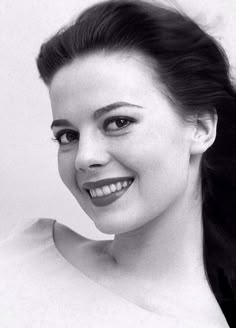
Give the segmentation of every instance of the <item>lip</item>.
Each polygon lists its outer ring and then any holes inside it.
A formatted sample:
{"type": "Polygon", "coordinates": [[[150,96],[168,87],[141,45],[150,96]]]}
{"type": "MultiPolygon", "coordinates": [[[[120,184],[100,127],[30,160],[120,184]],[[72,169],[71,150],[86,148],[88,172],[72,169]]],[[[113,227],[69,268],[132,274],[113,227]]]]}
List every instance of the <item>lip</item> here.
{"type": "Polygon", "coordinates": [[[89,189],[93,189],[101,187],[107,185],[114,184],[118,182],[122,182],[126,180],[134,179],[134,177],[129,176],[127,177],[122,177],[112,178],[102,179],[97,181],[84,183],[83,186],[83,188],[88,190],[89,189]]]}
{"type": "MultiPolygon", "coordinates": [[[[135,179],[132,179],[132,183],[126,187],[121,189],[121,190],[114,192],[111,193],[111,194],[98,197],[92,197],[89,192],[90,191],[87,191],[91,201],[95,207],[102,207],[107,206],[111,204],[123,196],[132,185],[134,180],[135,179]]],[[[112,179],[113,181],[115,180],[113,179],[112,179]]],[[[121,181],[120,179],[119,181],[121,181]]],[[[127,178],[126,179],[127,181],[127,178]]]]}

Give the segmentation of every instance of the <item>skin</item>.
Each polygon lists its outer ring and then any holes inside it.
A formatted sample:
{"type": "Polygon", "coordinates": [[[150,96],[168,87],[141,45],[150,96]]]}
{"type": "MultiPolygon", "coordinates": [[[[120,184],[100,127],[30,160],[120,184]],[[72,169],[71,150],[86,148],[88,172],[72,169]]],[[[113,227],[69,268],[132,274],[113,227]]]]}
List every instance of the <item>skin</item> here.
{"type": "MultiPolygon", "coordinates": [[[[183,122],[178,115],[174,106],[165,95],[163,85],[153,78],[154,74],[146,60],[138,53],[127,54],[117,53],[95,53],[74,60],[56,73],[49,87],[53,119],[66,119],[71,122],[71,127],[53,127],[54,135],[65,128],[73,131],[72,143],[58,147],[58,165],[61,179],[87,214],[101,232],[115,235],[114,241],[92,242],[57,224],[55,231],[55,243],[65,257],[88,276],[141,307],[169,315],[174,313],[192,316],[195,310],[199,318],[220,322],[221,327],[226,327],[224,318],[206,280],[202,256],[201,191],[199,166],[202,154],[215,141],[217,121],[217,116],[200,115],[190,124],[183,122]],[[132,176],[136,179],[125,194],[113,203],[104,207],[95,207],[82,187],[83,183],[106,178],[132,176]],[[96,119],[92,115],[100,107],[123,101],[140,107],[121,107],[96,119]],[[114,116],[132,118],[133,122],[124,124],[123,129],[118,129],[115,120],[104,129],[104,122],[114,116]],[[192,300],[190,307],[188,299],[192,300]]],[[[68,142],[67,135],[63,135],[62,142],[68,142]]]]}

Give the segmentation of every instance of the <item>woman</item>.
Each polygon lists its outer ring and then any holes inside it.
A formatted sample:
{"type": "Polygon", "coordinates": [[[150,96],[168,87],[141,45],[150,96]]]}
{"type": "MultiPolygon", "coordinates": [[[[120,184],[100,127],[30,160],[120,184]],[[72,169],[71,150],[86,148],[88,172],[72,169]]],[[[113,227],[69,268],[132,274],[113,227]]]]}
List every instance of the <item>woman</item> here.
{"type": "Polygon", "coordinates": [[[8,295],[2,307],[9,323],[10,313],[24,326],[27,321],[31,327],[96,327],[132,327],[228,327],[231,319],[224,304],[235,299],[235,243],[234,204],[236,179],[234,174],[236,137],[236,95],[229,78],[227,58],[219,45],[187,16],[174,10],[143,1],[105,1],[87,9],[74,23],[64,28],[42,45],[37,61],[40,76],[48,87],[53,115],[52,129],[55,139],[59,143],[58,164],[61,179],[100,231],[115,235],[114,240],[106,241],[89,240],[56,221],[49,219],[38,220],[10,238],[1,248],[5,286],[8,295]],[[18,302],[12,306],[16,294],[18,302]]]}

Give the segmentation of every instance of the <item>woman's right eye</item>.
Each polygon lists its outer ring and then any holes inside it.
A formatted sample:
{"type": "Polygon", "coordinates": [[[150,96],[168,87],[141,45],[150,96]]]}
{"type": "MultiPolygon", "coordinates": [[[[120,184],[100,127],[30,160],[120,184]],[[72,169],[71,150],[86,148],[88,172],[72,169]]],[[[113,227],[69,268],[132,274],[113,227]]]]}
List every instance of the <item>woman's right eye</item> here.
{"type": "Polygon", "coordinates": [[[59,145],[68,145],[72,143],[73,143],[79,139],[79,133],[71,130],[61,130],[63,131],[59,131],[55,136],[55,138],[51,138],[55,141],[59,143],[59,145]]]}

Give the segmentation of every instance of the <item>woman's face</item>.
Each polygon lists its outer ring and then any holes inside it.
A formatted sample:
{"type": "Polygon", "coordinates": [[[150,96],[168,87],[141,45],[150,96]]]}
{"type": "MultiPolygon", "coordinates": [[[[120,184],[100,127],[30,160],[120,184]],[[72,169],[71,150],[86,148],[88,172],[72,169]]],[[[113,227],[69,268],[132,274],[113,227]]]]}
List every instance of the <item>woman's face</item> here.
{"type": "Polygon", "coordinates": [[[189,144],[191,128],[183,123],[175,112],[173,107],[161,90],[161,84],[153,80],[150,69],[143,58],[137,54],[125,55],[118,53],[108,54],[96,53],[77,59],[60,69],[55,75],[49,87],[50,96],[54,120],[64,120],[68,122],[58,121],[52,128],[54,135],[59,137],[61,144],[58,151],[58,165],[61,178],[83,209],[91,218],[99,230],[105,233],[115,234],[127,232],[142,226],[152,220],[174,210],[187,190],[189,167],[189,144]],[[99,181],[104,179],[112,179],[108,181],[99,181]],[[93,184],[84,185],[89,182],[93,184]]]}

